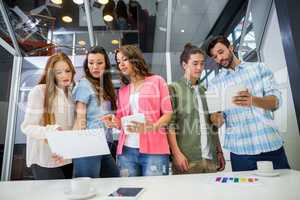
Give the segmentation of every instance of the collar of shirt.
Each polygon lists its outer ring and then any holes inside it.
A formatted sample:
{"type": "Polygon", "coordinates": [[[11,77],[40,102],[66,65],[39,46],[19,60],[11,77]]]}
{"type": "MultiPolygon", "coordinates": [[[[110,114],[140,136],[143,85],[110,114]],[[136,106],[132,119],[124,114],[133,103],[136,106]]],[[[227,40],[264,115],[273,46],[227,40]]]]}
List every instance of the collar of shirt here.
{"type": "Polygon", "coordinates": [[[195,85],[192,85],[192,81],[187,79],[184,77],[181,79],[184,80],[185,84],[190,88],[193,89],[196,87],[194,86],[199,86],[200,84],[200,80],[199,79],[197,80],[195,85]]]}
{"type": "Polygon", "coordinates": [[[228,68],[230,69],[223,67],[221,68],[221,72],[220,73],[224,74],[222,75],[227,75],[231,73],[233,73],[237,71],[242,70],[245,66],[244,67],[245,62],[241,62],[240,64],[235,67],[235,70],[228,68]]]}

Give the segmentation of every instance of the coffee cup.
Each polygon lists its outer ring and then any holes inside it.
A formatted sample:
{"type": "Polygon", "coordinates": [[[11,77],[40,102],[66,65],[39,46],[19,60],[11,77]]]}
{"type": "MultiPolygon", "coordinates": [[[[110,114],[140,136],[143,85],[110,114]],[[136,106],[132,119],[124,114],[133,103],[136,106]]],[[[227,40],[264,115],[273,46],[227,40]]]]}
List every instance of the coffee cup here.
{"type": "Polygon", "coordinates": [[[261,173],[272,173],[273,171],[274,170],[272,161],[258,161],[257,164],[257,171],[261,173]]]}
{"type": "Polygon", "coordinates": [[[71,193],[77,195],[84,195],[89,193],[91,188],[91,178],[89,177],[77,177],[79,178],[75,178],[71,179],[70,190],[71,188],[71,193]]]}

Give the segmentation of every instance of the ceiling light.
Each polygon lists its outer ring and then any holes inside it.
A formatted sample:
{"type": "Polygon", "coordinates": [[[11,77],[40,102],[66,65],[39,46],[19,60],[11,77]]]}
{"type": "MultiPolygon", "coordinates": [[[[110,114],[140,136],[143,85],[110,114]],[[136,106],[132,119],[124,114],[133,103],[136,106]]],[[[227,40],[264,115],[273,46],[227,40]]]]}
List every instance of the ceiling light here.
{"type": "Polygon", "coordinates": [[[118,45],[119,44],[119,40],[114,39],[110,42],[114,45],[118,45]]]}
{"type": "Polygon", "coordinates": [[[67,23],[71,23],[72,22],[72,18],[69,16],[64,16],[63,15],[62,20],[67,23]]]}
{"type": "Polygon", "coordinates": [[[110,1],[108,0],[97,0],[100,4],[104,5],[108,3],[110,1]]]}
{"type": "Polygon", "coordinates": [[[81,47],[82,46],[86,45],[86,42],[83,40],[79,40],[81,41],[78,41],[78,43],[81,47]]]}
{"type": "Polygon", "coordinates": [[[183,29],[181,29],[180,32],[183,33],[186,31],[183,29]]]}
{"type": "Polygon", "coordinates": [[[60,5],[62,4],[62,0],[51,0],[52,3],[60,5]]]}
{"type": "Polygon", "coordinates": [[[74,3],[80,5],[84,3],[84,0],[73,0],[74,3]]]}
{"type": "Polygon", "coordinates": [[[105,21],[110,22],[114,19],[113,18],[111,15],[106,15],[103,17],[105,21]]]}
{"type": "Polygon", "coordinates": [[[104,21],[109,22],[111,22],[113,19],[113,15],[115,7],[115,2],[112,0],[110,0],[104,7],[102,11],[103,17],[104,21]]]}

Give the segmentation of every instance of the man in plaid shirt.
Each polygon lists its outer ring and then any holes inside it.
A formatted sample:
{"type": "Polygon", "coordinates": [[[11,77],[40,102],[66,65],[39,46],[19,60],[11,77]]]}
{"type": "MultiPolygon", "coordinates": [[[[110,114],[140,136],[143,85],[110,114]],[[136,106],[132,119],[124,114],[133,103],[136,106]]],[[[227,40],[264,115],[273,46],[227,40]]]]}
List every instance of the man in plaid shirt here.
{"type": "Polygon", "coordinates": [[[281,103],[281,93],[276,87],[276,83],[273,77],[273,73],[261,63],[253,62],[242,62],[233,54],[233,48],[225,37],[221,36],[217,36],[209,40],[206,51],[208,55],[212,57],[216,62],[222,66],[221,72],[208,83],[208,91],[225,89],[237,85],[242,85],[248,88],[244,91],[240,91],[233,99],[233,103],[238,106],[228,109],[223,112],[218,112],[211,114],[211,119],[214,125],[220,127],[225,122],[225,134],[224,147],[230,151],[230,158],[233,171],[238,171],[253,170],[257,169],[256,161],[272,161],[275,169],[279,169],[290,168],[287,159],[283,146],[283,140],[279,133],[278,129],[275,125],[272,116],[272,111],[276,110],[281,103]]]}

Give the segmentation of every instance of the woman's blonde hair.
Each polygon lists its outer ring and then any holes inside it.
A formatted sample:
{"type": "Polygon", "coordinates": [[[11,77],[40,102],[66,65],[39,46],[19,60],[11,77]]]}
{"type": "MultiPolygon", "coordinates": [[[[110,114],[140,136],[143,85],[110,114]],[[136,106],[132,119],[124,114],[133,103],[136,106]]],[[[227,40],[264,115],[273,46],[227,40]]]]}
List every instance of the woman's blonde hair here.
{"type": "Polygon", "coordinates": [[[74,83],[75,69],[71,61],[67,55],[61,52],[52,55],[48,60],[42,76],[38,84],[44,84],[46,85],[45,92],[44,102],[43,121],[44,125],[53,124],[55,124],[55,118],[54,114],[52,110],[53,102],[57,94],[56,83],[55,75],[54,66],[57,62],[62,61],[66,62],[70,68],[72,74],[72,78],[71,79],[74,83]]]}

